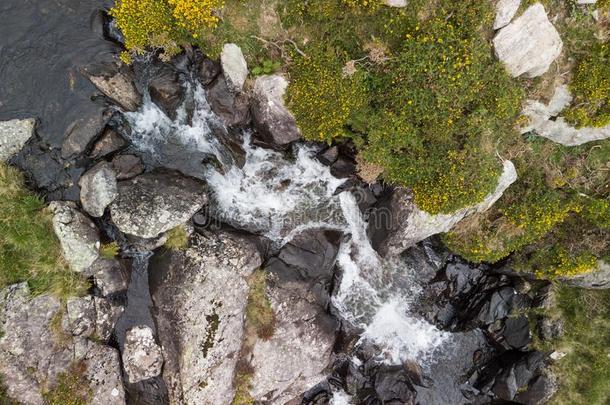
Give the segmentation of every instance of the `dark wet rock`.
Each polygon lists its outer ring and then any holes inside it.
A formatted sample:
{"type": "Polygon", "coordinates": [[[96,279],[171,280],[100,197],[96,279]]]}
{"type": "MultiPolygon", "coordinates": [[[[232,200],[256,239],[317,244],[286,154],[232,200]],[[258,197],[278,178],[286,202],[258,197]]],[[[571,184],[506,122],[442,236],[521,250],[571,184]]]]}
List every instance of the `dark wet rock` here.
{"type": "Polygon", "coordinates": [[[327,314],[323,307],[318,304],[315,296],[306,283],[297,281],[287,282],[275,276],[268,281],[267,294],[276,317],[273,335],[268,339],[257,339],[252,348],[251,354],[247,357],[254,371],[250,393],[257,400],[277,404],[283,404],[300,399],[301,394],[325,379],[326,371],[330,364],[332,351],[335,340],[336,321],[327,314]]]}
{"type": "Polygon", "coordinates": [[[97,109],[88,116],[83,117],[73,122],[68,128],[62,146],[62,158],[68,159],[85,152],[88,148],[102,132],[111,116],[106,107],[102,105],[97,105],[97,109]]]}
{"type": "Polygon", "coordinates": [[[225,232],[214,234],[207,232],[203,235],[194,235],[189,248],[182,252],[170,252],[155,256],[150,265],[151,287],[160,340],[165,360],[163,376],[167,386],[171,403],[213,404],[227,405],[231,403],[235,390],[231,383],[233,378],[244,334],[243,323],[249,289],[247,278],[263,262],[253,239],[225,232]]]}
{"type": "Polygon", "coordinates": [[[229,90],[223,75],[219,75],[211,84],[207,89],[207,99],[214,113],[219,116],[223,123],[229,127],[242,127],[248,125],[251,119],[250,114],[250,102],[248,96],[244,93],[240,93],[236,95],[229,90]]]}
{"type": "Polygon", "coordinates": [[[262,139],[267,143],[281,148],[297,140],[301,139],[301,133],[297,126],[295,118],[284,105],[284,96],[288,83],[282,76],[275,75],[257,77],[252,92],[252,104],[251,111],[254,125],[262,139]]]}
{"type": "Polygon", "coordinates": [[[115,200],[118,195],[117,179],[112,166],[109,162],[103,161],[84,173],[79,181],[79,185],[81,189],[81,203],[84,210],[93,217],[99,217],[103,216],[106,207],[115,200]]]}
{"type": "Polygon", "coordinates": [[[335,264],[342,235],[337,231],[315,229],[302,232],[281,248],[278,254],[269,260],[267,270],[277,275],[280,280],[289,281],[299,281],[308,283],[319,301],[324,306],[329,303],[335,264]]]}
{"type": "Polygon", "coordinates": [[[152,101],[164,111],[169,118],[175,119],[178,108],[180,107],[185,97],[185,90],[181,82],[178,72],[168,65],[164,64],[158,68],[149,84],[149,90],[152,101]]]}
{"type": "Polygon", "coordinates": [[[125,39],[117,24],[116,19],[112,18],[105,14],[104,34],[105,38],[118,44],[124,45],[125,39]]]}
{"type": "Polygon", "coordinates": [[[0,326],[5,333],[0,340],[0,374],[10,397],[24,404],[41,405],[45,404],[41,393],[56,385],[59,374],[69,372],[74,363],[82,367],[83,377],[89,386],[91,394],[91,404],[98,405],[108,404],[115,405],[125,404],[125,399],[118,355],[116,349],[79,337],[73,337],[61,328],[61,323],[68,323],[79,334],[91,332],[92,325],[91,298],[75,299],[67,310],[63,309],[60,300],[48,295],[32,297],[26,283],[22,283],[0,290],[0,326]],[[70,317],[69,321],[65,319],[61,317],[70,317]]]}
{"type": "Polygon", "coordinates": [[[198,55],[196,59],[197,69],[196,68],[197,77],[201,83],[205,86],[209,85],[220,73],[220,64],[216,61],[210,59],[202,55],[198,55]]]}
{"type": "Polygon", "coordinates": [[[339,155],[339,152],[337,146],[333,146],[326,149],[317,155],[318,159],[324,164],[329,166],[333,164],[337,159],[339,155]]]}
{"type": "Polygon", "coordinates": [[[520,403],[535,404],[546,402],[554,393],[557,388],[552,375],[548,373],[545,355],[537,351],[526,353],[510,351],[501,354],[497,357],[492,359],[481,369],[480,376],[474,386],[495,398],[507,401],[516,401],[520,403]]]}
{"type": "Polygon", "coordinates": [[[163,362],[163,357],[161,348],[155,341],[152,329],[146,326],[136,326],[127,331],[123,350],[122,354],[123,364],[129,383],[135,383],[155,377],[161,373],[163,362]]]}
{"type": "Polygon", "coordinates": [[[93,275],[95,286],[99,289],[102,296],[106,296],[126,290],[128,285],[126,274],[126,271],[119,260],[98,258],[93,264],[90,270],[93,275]]]}
{"type": "Polygon", "coordinates": [[[504,341],[510,348],[519,349],[527,347],[531,341],[531,337],[529,321],[526,316],[521,316],[517,317],[510,317],[504,322],[504,326],[501,333],[504,339],[504,341]]]}
{"type": "Polygon", "coordinates": [[[127,146],[127,142],[115,131],[109,128],[106,128],[100,137],[100,138],[95,144],[90,154],[89,153],[90,158],[95,160],[100,159],[113,153],[127,146]]]}
{"type": "Polygon", "coordinates": [[[102,93],[126,111],[133,111],[137,110],[142,100],[141,96],[135,86],[133,80],[132,73],[126,71],[112,72],[99,75],[91,74],[85,71],[84,74],[102,93]]]}
{"type": "Polygon", "coordinates": [[[60,242],[64,257],[72,270],[89,275],[91,265],[98,259],[99,255],[100,240],[98,230],[93,222],[79,211],[74,203],[70,202],[63,202],[55,201],[50,204],[49,208],[53,213],[53,228],[60,242]]]}
{"type": "Polygon", "coordinates": [[[345,178],[352,177],[356,172],[356,162],[349,158],[343,156],[339,156],[337,160],[331,165],[331,174],[338,178],[345,178]]]}
{"type": "Polygon", "coordinates": [[[155,172],[143,174],[131,180],[124,181],[118,183],[119,196],[110,206],[112,220],[119,230],[127,234],[143,238],[154,238],[160,234],[188,221],[193,215],[207,203],[207,197],[204,184],[198,181],[181,175],[175,172],[155,172]]]}
{"type": "Polygon", "coordinates": [[[117,180],[127,180],[142,174],[144,170],[144,166],[141,159],[137,156],[133,155],[116,155],[112,160],[112,165],[114,169],[116,176],[117,180]]]}
{"type": "Polygon", "coordinates": [[[0,121],[0,162],[4,162],[19,152],[25,144],[34,134],[36,122],[35,119],[25,119],[21,120],[15,119],[14,120],[4,121],[0,121]]]}

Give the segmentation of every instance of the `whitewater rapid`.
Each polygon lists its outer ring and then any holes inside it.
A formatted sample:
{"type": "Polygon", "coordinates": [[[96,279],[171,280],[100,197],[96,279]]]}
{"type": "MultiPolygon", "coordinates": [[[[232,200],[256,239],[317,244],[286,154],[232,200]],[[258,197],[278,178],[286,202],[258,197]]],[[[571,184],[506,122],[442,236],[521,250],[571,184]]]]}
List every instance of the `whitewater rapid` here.
{"type": "MultiPolygon", "coordinates": [[[[339,230],[348,236],[340,246],[337,263],[342,272],[342,279],[332,298],[332,303],[344,319],[363,331],[359,343],[369,342],[379,348],[380,357],[390,364],[399,364],[408,359],[422,363],[430,360],[435,352],[451,337],[411,312],[410,308],[420,293],[420,288],[412,278],[417,269],[409,267],[398,258],[381,258],[372,247],[367,235],[367,224],[353,194],[348,191],[337,192],[346,180],[333,177],[329,168],[315,158],[317,147],[304,144],[295,145],[290,156],[254,145],[249,133],[245,130],[241,135],[241,145],[244,155],[243,167],[236,164],[216,135],[222,125],[207,103],[204,87],[198,84],[186,90],[192,93],[195,106],[193,116],[189,121],[184,107],[180,109],[175,120],[170,119],[162,110],[149,100],[145,101],[139,111],[125,114],[132,128],[131,143],[149,164],[175,168],[164,153],[165,148],[180,148],[187,151],[185,158],[199,159],[210,154],[215,156],[222,166],[202,165],[201,172],[184,174],[198,175],[207,181],[210,197],[210,212],[213,217],[235,227],[266,236],[279,247],[290,241],[295,235],[307,229],[322,228],[339,230]]],[[[344,399],[337,397],[337,404],[344,399]]]]}

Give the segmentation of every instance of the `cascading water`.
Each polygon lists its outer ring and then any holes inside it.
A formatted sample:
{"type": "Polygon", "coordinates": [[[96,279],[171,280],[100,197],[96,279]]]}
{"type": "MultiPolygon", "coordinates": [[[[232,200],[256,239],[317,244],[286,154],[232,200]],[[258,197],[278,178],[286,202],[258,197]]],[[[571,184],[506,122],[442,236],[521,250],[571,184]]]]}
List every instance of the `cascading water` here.
{"type": "Polygon", "coordinates": [[[307,228],[329,228],[341,230],[350,237],[341,245],[337,263],[343,272],[342,281],[334,295],[332,302],[344,319],[363,330],[361,341],[368,341],[379,347],[387,363],[399,363],[409,358],[420,361],[427,359],[449,337],[432,325],[409,313],[409,306],[418,295],[418,288],[412,277],[414,271],[397,258],[383,259],[373,249],[367,236],[366,225],[355,197],[348,191],[337,193],[338,188],[346,181],[333,177],[329,168],[315,159],[315,147],[300,144],[294,148],[292,158],[288,159],[284,154],[253,145],[247,131],[242,134],[242,146],[245,164],[238,166],[223,143],[217,139],[217,134],[227,134],[207,102],[204,89],[198,84],[192,88],[195,109],[190,123],[183,107],[174,121],[168,118],[162,110],[148,100],[138,112],[125,114],[133,130],[131,142],[149,163],[181,170],[186,174],[206,179],[211,197],[210,212],[215,218],[241,229],[265,235],[279,247],[291,240],[293,236],[307,228]],[[167,149],[185,151],[184,160],[195,159],[198,166],[188,165],[186,170],[168,156],[167,149]],[[203,157],[212,153],[221,165],[201,164],[203,157]]]}

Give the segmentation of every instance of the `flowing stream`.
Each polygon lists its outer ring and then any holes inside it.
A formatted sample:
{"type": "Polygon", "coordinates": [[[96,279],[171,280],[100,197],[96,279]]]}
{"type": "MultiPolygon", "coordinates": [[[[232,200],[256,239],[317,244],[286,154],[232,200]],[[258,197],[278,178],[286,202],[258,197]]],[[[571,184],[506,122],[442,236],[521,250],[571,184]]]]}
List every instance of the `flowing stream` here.
{"type": "Polygon", "coordinates": [[[193,96],[195,108],[191,120],[183,107],[173,121],[159,108],[147,99],[139,111],[125,114],[132,127],[131,141],[146,161],[179,169],[167,151],[184,151],[185,159],[200,159],[213,153],[220,165],[204,165],[193,172],[181,169],[186,173],[207,180],[211,201],[210,211],[215,218],[238,228],[264,235],[279,247],[291,240],[293,236],[306,229],[317,228],[338,229],[348,236],[340,247],[337,263],[342,271],[342,281],[334,293],[332,301],[343,319],[362,330],[361,341],[376,344],[387,363],[398,364],[409,358],[424,363],[450,336],[408,311],[411,304],[418,297],[419,289],[412,276],[417,269],[409,267],[398,258],[381,258],[372,247],[366,232],[367,226],[354,195],[348,191],[337,192],[345,180],[334,177],[328,168],[315,158],[316,148],[305,144],[296,145],[290,156],[254,145],[248,132],[241,133],[244,165],[239,167],[217,135],[227,133],[207,102],[204,89],[198,84],[187,89],[193,96]]]}

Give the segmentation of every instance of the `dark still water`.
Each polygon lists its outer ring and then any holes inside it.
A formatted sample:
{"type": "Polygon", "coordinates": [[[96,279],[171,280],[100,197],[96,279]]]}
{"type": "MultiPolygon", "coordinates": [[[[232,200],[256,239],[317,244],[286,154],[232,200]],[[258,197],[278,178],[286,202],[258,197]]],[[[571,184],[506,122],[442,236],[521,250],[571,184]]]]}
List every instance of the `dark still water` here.
{"type": "Polygon", "coordinates": [[[0,0],[0,120],[31,117],[38,118],[38,133],[44,142],[54,147],[60,147],[67,128],[75,121],[92,113],[97,108],[91,99],[96,89],[79,73],[82,67],[109,62],[118,50],[117,46],[103,38],[103,22],[101,11],[106,10],[113,4],[113,0],[0,0]]]}

